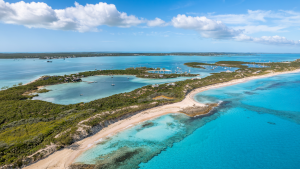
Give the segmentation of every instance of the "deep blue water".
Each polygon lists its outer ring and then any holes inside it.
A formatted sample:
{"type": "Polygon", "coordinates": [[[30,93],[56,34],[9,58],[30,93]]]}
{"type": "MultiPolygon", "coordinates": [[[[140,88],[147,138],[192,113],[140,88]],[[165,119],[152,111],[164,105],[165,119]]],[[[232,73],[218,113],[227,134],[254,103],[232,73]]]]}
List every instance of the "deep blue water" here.
{"type": "Polygon", "coordinates": [[[284,168],[293,169],[299,168],[300,164],[300,106],[299,102],[300,98],[300,74],[288,74],[267,78],[254,80],[244,83],[226,87],[205,91],[195,96],[195,99],[201,102],[215,102],[222,101],[222,104],[216,109],[212,115],[205,117],[197,117],[193,118],[180,114],[172,114],[163,116],[140,124],[111,137],[106,141],[87,151],[79,157],[76,161],[81,163],[94,164],[101,163],[109,161],[105,155],[115,157],[127,152],[135,152],[134,156],[129,158],[118,166],[114,166],[111,168],[135,168],[137,167],[150,169],[165,168],[193,168],[214,169],[235,168],[239,169],[268,168],[280,169],[284,168]]]}

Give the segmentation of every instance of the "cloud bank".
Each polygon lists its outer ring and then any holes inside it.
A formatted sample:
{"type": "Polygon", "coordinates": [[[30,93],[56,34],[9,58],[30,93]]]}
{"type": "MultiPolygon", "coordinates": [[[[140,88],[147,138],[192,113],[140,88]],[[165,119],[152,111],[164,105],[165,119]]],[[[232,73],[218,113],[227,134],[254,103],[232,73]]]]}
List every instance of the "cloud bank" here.
{"type": "Polygon", "coordinates": [[[137,17],[133,15],[128,15],[127,13],[118,11],[115,5],[101,2],[94,4],[87,4],[84,6],[76,2],[74,6],[63,9],[53,9],[45,3],[41,2],[36,2],[26,3],[22,1],[14,3],[10,3],[0,0],[0,22],[8,24],[24,25],[29,28],[42,28],[56,30],[69,30],[81,32],[98,31],[98,27],[104,25],[114,27],[122,27],[126,28],[139,25],[143,23],[150,27],[172,26],[176,28],[197,31],[203,38],[220,39],[224,39],[265,44],[278,45],[300,45],[300,41],[289,40],[284,37],[278,36],[263,36],[258,38],[245,35],[257,32],[278,32],[289,26],[300,26],[300,13],[292,11],[281,11],[277,12],[258,10],[255,11],[249,10],[247,14],[228,14],[224,15],[194,16],[187,16],[183,14],[180,14],[172,18],[171,22],[167,22],[159,18],[155,18],[154,20],[149,20],[137,17]],[[271,18],[275,23],[282,23],[282,25],[270,26],[260,24],[268,22],[267,18],[271,18]],[[228,27],[228,25],[233,25],[232,27],[228,27]]]}

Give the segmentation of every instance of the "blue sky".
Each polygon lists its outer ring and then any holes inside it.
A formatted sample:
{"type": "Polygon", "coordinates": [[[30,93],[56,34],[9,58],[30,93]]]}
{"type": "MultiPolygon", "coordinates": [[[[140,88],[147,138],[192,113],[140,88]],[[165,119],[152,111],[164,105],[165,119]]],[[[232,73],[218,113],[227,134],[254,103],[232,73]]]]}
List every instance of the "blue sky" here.
{"type": "Polygon", "coordinates": [[[9,0],[0,0],[0,52],[260,52],[283,53],[300,53],[300,0],[259,0],[200,0],[196,1],[168,0],[125,0],[109,0],[105,1],[85,0],[66,0],[62,1],[54,0],[27,1],[9,0]]]}

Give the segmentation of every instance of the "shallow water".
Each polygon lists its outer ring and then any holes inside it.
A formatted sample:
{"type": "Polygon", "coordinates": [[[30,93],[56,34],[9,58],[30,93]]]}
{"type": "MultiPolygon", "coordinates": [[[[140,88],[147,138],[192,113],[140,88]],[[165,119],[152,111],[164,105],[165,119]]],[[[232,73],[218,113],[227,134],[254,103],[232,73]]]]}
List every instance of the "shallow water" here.
{"type": "Polygon", "coordinates": [[[141,87],[152,84],[158,84],[167,83],[184,80],[188,79],[190,77],[183,77],[168,79],[148,79],[138,78],[134,76],[115,75],[112,79],[111,76],[93,76],[81,79],[84,81],[95,81],[98,83],[79,82],[81,83],[67,83],[43,87],[51,91],[44,93],[38,93],[39,97],[34,97],[33,100],[42,100],[58,104],[65,104],[63,105],[72,104],[83,102],[89,102],[98,99],[121,93],[129,92],[141,87]],[[116,86],[112,86],[113,83],[116,86]]]}
{"type": "Polygon", "coordinates": [[[81,155],[76,161],[81,163],[94,164],[106,164],[110,162],[114,164],[110,168],[137,168],[137,167],[150,169],[163,168],[201,168],[205,169],[210,168],[218,169],[231,168],[245,168],[249,169],[256,168],[298,168],[300,165],[300,104],[298,104],[300,97],[300,74],[287,74],[263,79],[259,79],[236,85],[205,91],[195,96],[195,99],[201,102],[211,102],[222,101],[222,103],[211,116],[191,118],[181,114],[174,114],[166,115],[156,119],[145,122],[124,131],[112,137],[104,143],[100,144],[81,155]],[[126,160],[116,162],[112,160],[125,154],[130,154],[126,160]]]}

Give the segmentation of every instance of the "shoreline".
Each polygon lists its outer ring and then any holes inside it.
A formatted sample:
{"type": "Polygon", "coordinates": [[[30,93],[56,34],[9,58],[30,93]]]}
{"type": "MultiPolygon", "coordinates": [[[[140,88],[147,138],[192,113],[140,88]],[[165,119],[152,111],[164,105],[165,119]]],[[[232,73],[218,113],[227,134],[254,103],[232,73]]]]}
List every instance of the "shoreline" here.
{"type": "Polygon", "coordinates": [[[232,80],[228,82],[225,82],[207,86],[195,89],[186,95],[182,101],[175,103],[167,105],[151,108],[153,109],[146,110],[129,118],[122,120],[108,126],[97,133],[93,135],[75,143],[78,145],[78,149],[74,150],[66,148],[55,152],[46,158],[36,162],[24,168],[27,169],[53,168],[66,168],[73,163],[75,159],[85,151],[92,148],[102,139],[116,134],[122,131],[139,123],[159,117],[167,114],[176,113],[180,113],[179,111],[184,108],[188,107],[197,106],[202,106],[206,105],[195,101],[194,96],[201,92],[212,89],[233,85],[246,82],[252,80],[271,77],[283,74],[295,73],[300,72],[300,69],[295,69],[297,70],[282,72],[276,72],[258,76],[254,76],[245,78],[232,80]]]}

